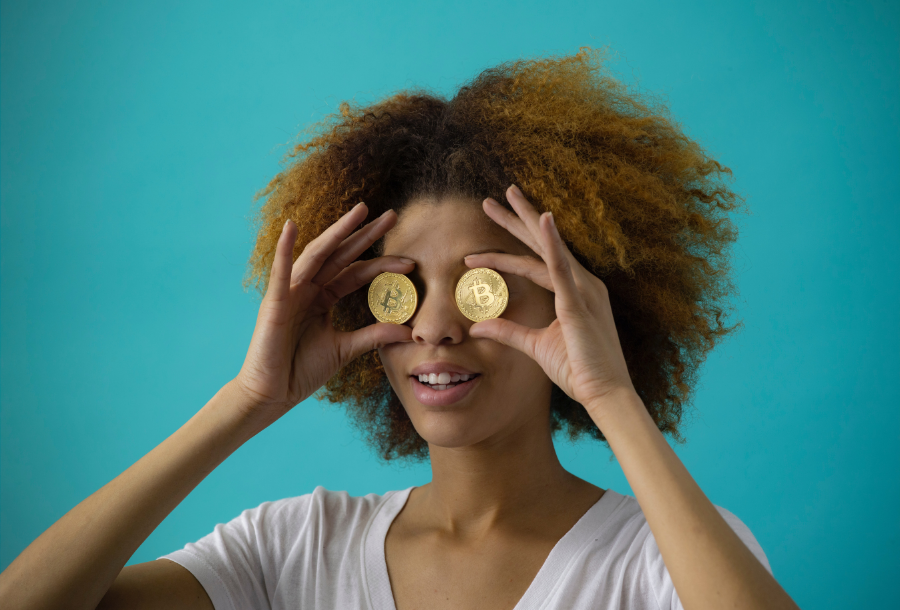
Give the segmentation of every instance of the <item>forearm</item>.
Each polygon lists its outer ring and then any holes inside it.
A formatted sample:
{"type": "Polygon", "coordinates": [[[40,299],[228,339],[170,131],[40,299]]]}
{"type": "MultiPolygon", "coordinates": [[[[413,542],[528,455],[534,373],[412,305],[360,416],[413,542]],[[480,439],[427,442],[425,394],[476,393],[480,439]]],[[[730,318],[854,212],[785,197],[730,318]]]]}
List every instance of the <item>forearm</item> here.
{"type": "Polygon", "coordinates": [[[240,395],[227,383],[204,407],[179,429],[120,475],[76,506],[55,523],[21,553],[0,576],[0,604],[5,608],[79,608],[94,609],[133,553],[172,510],[218,465],[260,429],[246,418],[240,395]]]}
{"type": "Polygon", "coordinates": [[[599,405],[593,405],[587,409],[606,437],[628,480],[657,543],[678,595],[686,610],[718,610],[722,608],[773,609],[797,609],[796,604],[735,533],[700,488],[657,428],[639,397],[631,391],[599,405]]]}

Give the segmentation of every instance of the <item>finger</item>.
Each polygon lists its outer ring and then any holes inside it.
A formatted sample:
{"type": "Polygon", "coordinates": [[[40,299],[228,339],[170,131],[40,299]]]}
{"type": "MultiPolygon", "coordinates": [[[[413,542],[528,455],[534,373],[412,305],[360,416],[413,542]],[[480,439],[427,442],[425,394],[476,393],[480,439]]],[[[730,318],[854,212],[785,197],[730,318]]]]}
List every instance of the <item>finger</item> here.
{"type": "Polygon", "coordinates": [[[515,185],[511,185],[506,192],[507,198],[511,205],[530,233],[539,244],[542,243],[540,226],[539,225],[540,215],[531,203],[527,200],[519,189],[515,185]]]}
{"type": "Polygon", "coordinates": [[[567,256],[568,250],[558,232],[551,211],[540,216],[540,225],[545,251],[544,257],[556,295],[557,309],[558,316],[561,309],[576,312],[584,312],[585,304],[577,287],[571,262],[569,256],[567,256]]]}
{"type": "Polygon", "coordinates": [[[344,268],[336,277],[323,287],[320,299],[316,304],[320,307],[327,309],[343,297],[370,282],[382,272],[409,273],[416,265],[411,260],[393,256],[385,256],[367,260],[357,261],[344,268]]]}
{"type": "Polygon", "coordinates": [[[486,267],[523,277],[548,290],[553,291],[552,282],[550,278],[546,263],[531,256],[524,256],[501,253],[484,253],[466,256],[464,260],[467,266],[471,268],[486,267]]]}
{"type": "Polygon", "coordinates": [[[483,203],[483,207],[487,215],[498,224],[504,228],[530,248],[531,250],[540,255],[542,251],[542,247],[538,239],[531,233],[522,220],[514,213],[508,210],[491,198],[487,198],[483,203]]]}
{"type": "Polygon", "coordinates": [[[469,329],[469,335],[474,338],[488,338],[521,351],[532,358],[535,359],[535,347],[538,343],[541,335],[545,329],[535,329],[501,318],[495,318],[474,323],[469,329]]]}
{"type": "MultiPolygon", "coordinates": [[[[529,246],[537,254],[546,260],[544,256],[544,247],[542,244],[540,224],[540,215],[534,207],[525,197],[516,185],[511,185],[507,191],[506,196],[519,218],[525,230],[535,239],[539,241],[537,247],[529,246]]],[[[577,274],[579,265],[568,248],[565,248],[566,256],[577,274]]],[[[512,213],[498,204],[508,215],[512,213]]],[[[525,241],[523,238],[518,239],[525,241]]]]}
{"type": "Polygon", "coordinates": [[[322,285],[328,282],[389,230],[396,222],[398,217],[393,210],[388,210],[379,217],[344,240],[340,245],[323,264],[319,271],[312,279],[312,283],[322,285]]]}
{"type": "Polygon", "coordinates": [[[366,205],[360,202],[308,244],[293,265],[292,278],[292,284],[308,282],[316,275],[321,267],[328,258],[340,245],[354,229],[365,217],[367,213],[366,205]]]}
{"type": "Polygon", "coordinates": [[[336,333],[338,342],[341,364],[343,366],[365,353],[392,343],[412,341],[412,329],[408,325],[378,322],[354,331],[340,331],[336,333]]]}
{"type": "Polygon", "coordinates": [[[270,302],[278,303],[289,299],[291,270],[293,250],[293,246],[298,233],[296,227],[292,221],[288,220],[283,227],[281,234],[276,245],[276,250],[265,298],[270,302]]]}

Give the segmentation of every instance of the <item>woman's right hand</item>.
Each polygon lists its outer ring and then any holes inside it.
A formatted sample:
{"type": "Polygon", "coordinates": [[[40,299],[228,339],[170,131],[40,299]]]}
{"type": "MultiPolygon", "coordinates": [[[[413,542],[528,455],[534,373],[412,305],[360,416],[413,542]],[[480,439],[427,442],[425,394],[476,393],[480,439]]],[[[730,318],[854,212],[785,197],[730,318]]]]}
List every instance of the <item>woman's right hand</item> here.
{"type": "Polygon", "coordinates": [[[398,220],[392,209],[357,231],[353,231],[367,216],[367,206],[361,202],[309,243],[292,264],[292,254],[297,235],[296,224],[286,221],[279,239],[266,293],[263,299],[247,355],[239,373],[232,384],[246,396],[254,411],[266,413],[267,425],[311,395],[344,366],[367,351],[395,342],[412,341],[411,328],[405,325],[379,322],[351,332],[336,331],[332,324],[331,309],[339,299],[367,284],[382,272],[409,273],[414,267],[414,261],[388,256],[358,262],[356,258],[389,230],[398,220]]]}

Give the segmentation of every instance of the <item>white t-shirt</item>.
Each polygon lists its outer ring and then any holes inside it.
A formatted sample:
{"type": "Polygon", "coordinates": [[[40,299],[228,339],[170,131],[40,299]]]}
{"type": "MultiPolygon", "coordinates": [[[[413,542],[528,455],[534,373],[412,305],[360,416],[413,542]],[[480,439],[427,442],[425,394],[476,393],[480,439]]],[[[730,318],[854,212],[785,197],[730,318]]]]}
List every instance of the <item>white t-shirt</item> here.
{"type": "MultiPolygon", "coordinates": [[[[384,552],[385,535],[413,489],[354,497],[343,491],[330,491],[318,485],[312,493],[271,502],[246,510],[227,524],[218,524],[212,533],[164,557],[187,568],[203,586],[217,610],[269,609],[276,610],[348,609],[395,610],[384,552]]],[[[608,490],[556,544],[514,610],[683,609],[657,545],[636,498],[608,490]]],[[[749,529],[732,513],[716,505],[717,510],[768,571],[772,572],[765,554],[749,529]]]]}

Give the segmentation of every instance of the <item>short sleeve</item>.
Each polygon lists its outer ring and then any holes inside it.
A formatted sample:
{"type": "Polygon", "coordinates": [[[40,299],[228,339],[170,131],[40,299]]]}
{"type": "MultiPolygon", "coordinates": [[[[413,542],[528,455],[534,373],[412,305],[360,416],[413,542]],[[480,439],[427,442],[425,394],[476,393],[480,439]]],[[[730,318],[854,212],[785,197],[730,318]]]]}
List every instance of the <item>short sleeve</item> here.
{"type": "Polygon", "coordinates": [[[205,589],[216,610],[242,610],[248,608],[269,609],[287,552],[285,531],[308,511],[309,495],[273,502],[266,502],[255,508],[246,510],[227,523],[216,525],[213,531],[196,542],[188,543],[184,548],[160,557],[177,563],[190,571],[205,589]]]}
{"type": "MultiPolygon", "coordinates": [[[[659,606],[661,610],[684,610],[654,537],[651,532],[644,541],[644,556],[659,606]]],[[[772,570],[763,549],[747,526],[736,516],[722,507],[714,506],[719,512],[728,524],[770,574],[772,574],[772,570]]]]}

